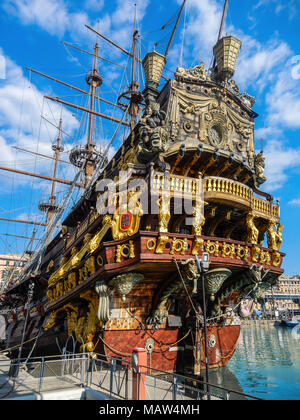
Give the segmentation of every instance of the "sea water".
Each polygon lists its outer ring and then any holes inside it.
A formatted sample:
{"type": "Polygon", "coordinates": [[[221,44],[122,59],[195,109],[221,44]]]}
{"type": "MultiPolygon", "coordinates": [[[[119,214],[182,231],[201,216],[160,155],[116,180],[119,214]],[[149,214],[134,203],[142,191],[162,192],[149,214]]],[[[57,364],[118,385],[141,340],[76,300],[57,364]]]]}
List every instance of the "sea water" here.
{"type": "Polygon", "coordinates": [[[227,386],[239,391],[265,399],[274,400],[300,400],[300,324],[297,328],[276,327],[271,324],[263,325],[257,322],[250,325],[242,325],[240,336],[235,354],[225,369],[217,375],[223,377],[227,386]]]}

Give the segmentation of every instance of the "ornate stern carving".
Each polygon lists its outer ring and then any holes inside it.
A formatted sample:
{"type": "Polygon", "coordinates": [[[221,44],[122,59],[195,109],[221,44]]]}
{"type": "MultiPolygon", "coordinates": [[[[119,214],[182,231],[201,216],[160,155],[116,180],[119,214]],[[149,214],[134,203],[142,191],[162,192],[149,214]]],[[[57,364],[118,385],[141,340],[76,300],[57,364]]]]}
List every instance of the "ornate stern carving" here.
{"type": "Polygon", "coordinates": [[[146,109],[144,116],[141,118],[139,132],[140,144],[139,142],[138,153],[137,158],[139,162],[144,164],[157,159],[158,155],[166,151],[167,149],[167,144],[169,139],[169,135],[166,129],[166,113],[160,109],[160,104],[154,102],[150,102],[146,109]]]}
{"type": "Polygon", "coordinates": [[[281,223],[277,225],[275,220],[271,219],[268,223],[267,228],[266,235],[267,233],[268,247],[271,249],[278,251],[280,251],[282,243],[282,231],[284,227],[281,223]]]}
{"type": "Polygon", "coordinates": [[[109,319],[110,314],[109,309],[109,300],[108,287],[105,283],[105,282],[101,281],[96,283],[95,290],[99,297],[99,302],[97,314],[97,317],[101,323],[106,323],[109,319]]]}
{"type": "Polygon", "coordinates": [[[262,151],[260,153],[256,155],[254,160],[255,174],[255,178],[257,187],[258,187],[264,183],[265,183],[267,179],[264,175],[265,167],[265,158],[262,151]]]}
{"type": "MultiPolygon", "coordinates": [[[[170,296],[178,290],[182,288],[183,284],[181,278],[178,276],[161,289],[161,284],[159,287],[156,300],[150,315],[147,319],[147,325],[152,325],[156,326],[161,325],[165,322],[164,321],[168,315],[168,311],[166,307],[167,302],[170,296]]],[[[187,261],[181,262],[182,272],[182,276],[183,280],[187,286],[193,285],[193,294],[197,294],[197,283],[199,278],[199,274],[197,269],[196,264],[194,259],[188,259],[187,261]]]]}
{"type": "Polygon", "coordinates": [[[228,269],[224,268],[220,268],[220,269],[211,270],[205,274],[206,292],[207,295],[210,295],[210,300],[213,301],[215,300],[215,295],[220,289],[224,282],[231,276],[232,272],[228,269]]]}
{"type": "Polygon", "coordinates": [[[252,244],[258,244],[259,232],[258,228],[255,226],[255,222],[254,221],[255,217],[253,213],[251,211],[249,214],[248,212],[246,219],[247,237],[247,241],[252,244]]]}
{"type": "Polygon", "coordinates": [[[181,81],[181,80],[194,82],[207,80],[208,77],[207,77],[205,69],[204,64],[202,61],[199,65],[197,65],[193,68],[184,69],[183,67],[178,67],[175,74],[175,78],[179,81],[181,81]]]}
{"type": "Polygon", "coordinates": [[[121,296],[123,301],[125,302],[126,300],[126,296],[130,293],[134,286],[140,282],[144,279],[144,275],[137,273],[125,273],[127,274],[122,274],[115,277],[109,282],[109,287],[116,289],[117,293],[121,296]]]}
{"type": "Polygon", "coordinates": [[[158,229],[160,233],[164,233],[168,232],[168,228],[170,219],[171,218],[170,209],[170,197],[168,194],[164,194],[163,196],[159,198],[158,202],[159,206],[159,212],[158,216],[159,224],[159,229],[158,229]]]}

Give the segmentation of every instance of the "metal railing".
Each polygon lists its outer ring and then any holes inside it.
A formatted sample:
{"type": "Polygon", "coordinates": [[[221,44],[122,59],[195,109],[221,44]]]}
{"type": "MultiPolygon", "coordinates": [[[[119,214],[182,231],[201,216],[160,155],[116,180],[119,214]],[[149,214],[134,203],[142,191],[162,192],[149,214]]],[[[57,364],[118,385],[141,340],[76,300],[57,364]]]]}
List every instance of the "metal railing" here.
{"type": "Polygon", "coordinates": [[[142,395],[140,391],[144,386],[145,400],[169,401],[200,400],[214,399],[216,400],[247,399],[260,400],[260,398],[220,386],[182,375],[174,374],[145,366],[140,366],[136,368],[122,359],[112,358],[109,362],[104,355],[95,354],[96,358],[91,358],[89,354],[67,354],[62,356],[35,358],[28,360],[23,359],[18,362],[5,360],[0,360],[0,399],[7,399],[22,395],[29,395],[79,387],[88,387],[96,390],[104,394],[110,399],[133,400],[133,382],[137,379],[139,389],[138,396],[142,395]]]}

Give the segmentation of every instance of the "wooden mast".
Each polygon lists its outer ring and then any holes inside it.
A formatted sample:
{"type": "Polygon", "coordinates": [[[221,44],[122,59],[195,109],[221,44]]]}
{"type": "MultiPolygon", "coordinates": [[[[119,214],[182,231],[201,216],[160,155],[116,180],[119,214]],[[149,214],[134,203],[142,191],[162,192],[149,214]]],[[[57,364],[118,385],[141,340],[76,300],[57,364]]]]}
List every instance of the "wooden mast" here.
{"type": "MultiPolygon", "coordinates": [[[[222,17],[219,30],[218,37],[218,42],[221,39],[223,31],[225,21],[228,5],[228,0],[225,0],[223,11],[222,17]]],[[[214,56],[213,67],[213,69],[216,65],[216,59],[214,56]]]]}
{"type": "Polygon", "coordinates": [[[97,116],[102,117],[111,121],[117,122],[123,125],[128,126],[130,125],[126,122],[122,121],[119,119],[94,111],[91,111],[90,109],[77,105],[61,100],[56,97],[52,97],[45,95],[44,97],[47,99],[75,108],[83,111],[91,113],[97,116]]]}
{"type": "Polygon", "coordinates": [[[57,144],[52,147],[55,153],[55,157],[54,158],[55,162],[54,167],[52,184],[50,198],[49,203],[41,203],[38,208],[42,211],[48,212],[47,213],[47,223],[49,226],[58,208],[56,201],[55,191],[57,171],[60,154],[63,149],[63,146],[61,146],[61,137],[62,123],[62,119],[60,119],[59,124],[59,129],[56,143],[57,144]]]}
{"type": "Polygon", "coordinates": [[[24,239],[29,239],[31,240],[38,241],[42,239],[38,238],[33,237],[35,238],[19,235],[9,234],[5,233],[1,233],[0,235],[14,237],[24,239]]]}
{"type": "MultiPolygon", "coordinates": [[[[28,70],[47,78],[56,82],[64,85],[70,88],[78,91],[86,95],[89,95],[90,93],[77,87],[62,81],[58,79],[51,76],[45,74],[36,70],[29,68],[27,68],[28,70]]],[[[99,100],[103,102],[116,107],[122,110],[124,110],[120,106],[112,102],[100,97],[96,96],[95,95],[95,99],[99,100]]]]}
{"type": "Polygon", "coordinates": [[[219,31],[218,38],[218,42],[221,39],[223,31],[224,24],[226,16],[228,5],[228,0],[225,0],[225,2],[223,12],[222,18],[219,31]]]}
{"type": "Polygon", "coordinates": [[[92,72],[88,74],[87,78],[87,82],[90,86],[90,98],[91,96],[90,104],[89,123],[88,134],[88,138],[86,147],[89,153],[88,157],[85,164],[85,186],[88,185],[93,174],[95,163],[92,158],[94,150],[96,145],[93,139],[94,113],[93,115],[95,103],[95,96],[96,88],[102,85],[102,79],[99,74],[97,68],[98,45],[97,41],[94,47],[94,59],[92,72]]]}
{"type": "Polygon", "coordinates": [[[42,223],[29,221],[13,219],[5,218],[0,218],[0,221],[9,221],[18,223],[27,224],[35,225],[40,226],[47,226],[47,224],[46,223],[42,223]]]}
{"type": "Polygon", "coordinates": [[[133,131],[136,123],[136,119],[138,111],[138,108],[136,100],[136,96],[138,88],[138,84],[135,80],[136,62],[136,49],[138,37],[138,31],[136,28],[136,4],[135,6],[134,27],[133,35],[132,40],[132,69],[131,84],[130,88],[131,92],[130,106],[131,126],[131,130],[133,131]]]}
{"type": "MultiPolygon", "coordinates": [[[[94,55],[94,54],[88,51],[71,44],[67,42],[63,41],[62,43],[78,50],[85,53],[90,55],[94,55]]],[[[126,68],[124,66],[109,60],[98,55],[97,58],[98,58],[109,63],[124,69],[126,68]]]]}
{"type": "Polygon", "coordinates": [[[175,35],[180,19],[185,6],[186,0],[183,1],[183,2],[177,18],[172,34],[165,52],[165,58],[167,58],[169,52],[175,35]]]}
{"type": "MultiPolygon", "coordinates": [[[[128,51],[107,37],[97,31],[93,28],[88,25],[85,25],[87,28],[95,33],[114,46],[119,49],[126,54],[131,57],[133,57],[133,54],[128,51]]],[[[138,57],[135,57],[136,61],[137,61],[140,63],[142,63],[142,59],[141,61],[138,57]]],[[[161,77],[167,81],[169,80],[168,78],[163,75],[161,77]]]]}
{"type": "MultiPolygon", "coordinates": [[[[55,157],[42,154],[25,149],[17,147],[18,146],[12,146],[12,148],[16,149],[16,150],[28,153],[39,156],[45,158],[53,160],[55,160],[55,157]]],[[[65,164],[72,165],[71,162],[66,161],[61,159],[57,159],[59,160],[57,161],[65,164]]]]}
{"type": "MultiPolygon", "coordinates": [[[[11,172],[24,175],[30,176],[38,178],[45,180],[51,181],[55,180],[55,182],[56,182],[67,185],[72,185],[72,181],[65,180],[57,178],[53,179],[55,178],[49,176],[38,174],[20,170],[9,168],[4,167],[0,166],[0,170],[11,172]]],[[[78,183],[75,183],[76,187],[81,188],[83,187],[83,185],[78,183]]]]}

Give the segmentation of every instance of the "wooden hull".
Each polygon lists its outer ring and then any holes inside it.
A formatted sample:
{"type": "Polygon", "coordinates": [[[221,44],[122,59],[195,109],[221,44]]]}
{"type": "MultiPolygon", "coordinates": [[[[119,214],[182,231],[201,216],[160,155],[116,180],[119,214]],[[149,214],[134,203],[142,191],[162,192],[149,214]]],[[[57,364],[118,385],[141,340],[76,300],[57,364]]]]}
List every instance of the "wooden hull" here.
{"type": "MultiPolygon", "coordinates": [[[[204,331],[200,330],[201,339],[195,350],[192,345],[192,339],[188,336],[185,340],[179,341],[183,336],[179,329],[161,329],[157,331],[125,330],[105,331],[102,343],[104,347],[107,358],[115,357],[130,361],[130,356],[134,348],[138,347],[145,348],[149,339],[154,341],[154,348],[152,353],[148,353],[147,360],[147,365],[153,370],[157,369],[167,372],[182,372],[194,374],[199,374],[201,369],[205,368],[205,354],[204,331]]],[[[234,353],[237,345],[240,331],[240,325],[230,325],[224,326],[208,327],[208,359],[210,368],[219,368],[227,365],[234,353]]]]}

